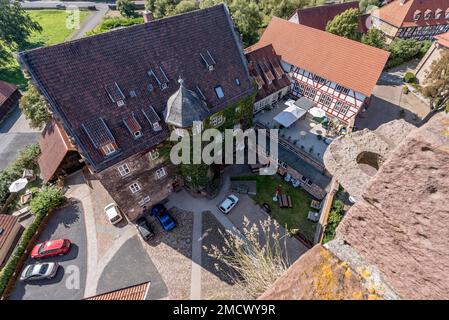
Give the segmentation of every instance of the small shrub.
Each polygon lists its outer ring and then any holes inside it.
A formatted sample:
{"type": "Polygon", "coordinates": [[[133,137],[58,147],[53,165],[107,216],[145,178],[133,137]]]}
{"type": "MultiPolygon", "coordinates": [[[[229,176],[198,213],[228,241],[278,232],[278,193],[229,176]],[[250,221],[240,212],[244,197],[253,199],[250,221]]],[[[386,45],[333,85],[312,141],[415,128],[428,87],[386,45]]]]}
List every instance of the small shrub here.
{"type": "Polygon", "coordinates": [[[414,73],[410,72],[407,72],[404,76],[404,80],[406,83],[410,83],[414,82],[416,78],[415,77],[414,73]]]}
{"type": "Polygon", "coordinates": [[[61,205],[64,201],[64,197],[60,190],[59,190],[54,187],[45,187],[30,201],[30,210],[34,215],[39,216],[45,215],[48,212],[61,205]]]}
{"type": "Polygon", "coordinates": [[[405,85],[405,87],[404,85],[402,90],[404,94],[408,94],[410,90],[409,90],[408,86],[405,85]]]}

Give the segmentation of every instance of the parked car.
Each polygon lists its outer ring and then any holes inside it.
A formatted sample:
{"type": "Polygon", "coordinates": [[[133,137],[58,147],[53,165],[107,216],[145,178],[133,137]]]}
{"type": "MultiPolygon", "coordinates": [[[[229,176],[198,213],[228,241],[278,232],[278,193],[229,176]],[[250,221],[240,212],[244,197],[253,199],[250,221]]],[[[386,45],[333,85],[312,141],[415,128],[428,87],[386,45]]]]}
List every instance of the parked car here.
{"type": "Polygon", "coordinates": [[[123,217],[119,210],[117,205],[114,203],[109,203],[104,209],[105,212],[109,221],[114,225],[121,221],[123,218],[123,217]]]}
{"type": "Polygon", "coordinates": [[[70,249],[71,243],[69,239],[60,239],[54,240],[44,242],[36,245],[33,249],[31,253],[31,258],[35,259],[39,259],[51,257],[59,255],[63,255],[67,253],[70,249]]]}
{"type": "Polygon", "coordinates": [[[238,202],[239,201],[238,197],[232,194],[231,193],[219,206],[219,208],[224,214],[228,214],[238,202]]]}
{"type": "Polygon", "coordinates": [[[176,227],[176,222],[174,219],[165,207],[161,204],[157,204],[152,208],[151,213],[151,214],[156,217],[162,226],[165,231],[170,231],[176,227]]]}
{"type": "Polygon", "coordinates": [[[23,281],[32,281],[45,279],[49,279],[53,278],[56,274],[59,267],[58,263],[52,262],[48,263],[45,263],[30,265],[27,266],[23,271],[20,278],[23,281]]]}
{"type": "Polygon", "coordinates": [[[142,217],[136,220],[136,227],[143,239],[147,241],[154,237],[154,232],[149,221],[145,218],[147,217],[142,217]]]}

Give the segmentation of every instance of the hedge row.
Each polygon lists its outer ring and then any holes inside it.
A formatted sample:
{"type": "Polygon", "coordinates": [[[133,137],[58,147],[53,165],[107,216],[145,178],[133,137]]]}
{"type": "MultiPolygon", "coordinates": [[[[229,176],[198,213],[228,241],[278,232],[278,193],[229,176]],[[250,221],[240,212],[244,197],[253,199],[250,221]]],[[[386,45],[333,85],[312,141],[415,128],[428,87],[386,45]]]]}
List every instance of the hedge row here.
{"type": "Polygon", "coordinates": [[[0,171],[0,207],[4,204],[7,199],[9,195],[9,187],[11,183],[18,179],[22,177],[23,171],[25,169],[35,169],[37,166],[37,160],[40,153],[40,149],[38,144],[33,144],[28,146],[23,150],[21,152],[15,161],[6,168],[0,171]]]}
{"type": "Polygon", "coordinates": [[[18,244],[13,253],[4,267],[0,272],[0,296],[2,295],[18,266],[20,259],[25,252],[30,243],[30,241],[36,233],[44,218],[47,214],[59,206],[64,202],[64,196],[59,190],[53,187],[45,187],[42,191],[37,194],[35,198],[33,198],[30,204],[30,210],[35,216],[34,220],[22,234],[18,244]]]}

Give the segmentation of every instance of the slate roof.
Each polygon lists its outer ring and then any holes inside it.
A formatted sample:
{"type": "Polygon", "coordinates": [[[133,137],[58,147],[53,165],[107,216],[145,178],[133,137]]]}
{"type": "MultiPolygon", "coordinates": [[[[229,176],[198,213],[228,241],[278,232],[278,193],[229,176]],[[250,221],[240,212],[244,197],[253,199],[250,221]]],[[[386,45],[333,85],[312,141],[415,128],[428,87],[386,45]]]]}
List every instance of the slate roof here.
{"type": "Polygon", "coordinates": [[[201,121],[210,115],[205,102],[193,91],[185,87],[184,81],[180,79],[179,82],[180,83],[178,91],[176,92],[168,99],[167,106],[164,116],[166,123],[182,128],[191,127],[194,121],[201,121]]]}
{"type": "Polygon", "coordinates": [[[374,11],[373,16],[379,17],[379,19],[399,28],[400,27],[428,26],[449,24],[449,20],[445,17],[449,12],[449,0],[405,0],[403,5],[400,0],[396,0],[374,11]],[[433,13],[428,20],[424,20],[424,13],[429,10],[433,13]],[[439,19],[435,19],[435,13],[438,9],[441,13],[439,19]],[[421,14],[418,20],[414,20],[415,14],[418,10],[421,14]]]}
{"type": "Polygon", "coordinates": [[[283,61],[301,68],[363,94],[369,98],[390,54],[386,51],[376,48],[323,31],[287,21],[274,16],[261,37],[259,42],[248,49],[252,51],[270,43],[283,61]]]}
{"type": "Polygon", "coordinates": [[[136,153],[147,151],[166,139],[169,134],[166,124],[161,122],[162,131],[155,131],[142,111],[152,106],[157,114],[161,116],[168,100],[179,87],[176,79],[183,77],[187,88],[200,87],[211,113],[216,112],[252,93],[253,89],[238,35],[225,5],[216,6],[117,30],[56,45],[20,53],[20,60],[40,89],[50,102],[56,116],[62,123],[69,136],[73,137],[80,151],[96,172],[100,171],[136,153]],[[103,142],[109,137],[104,128],[97,132],[99,136],[91,139],[83,126],[88,127],[94,123],[98,124],[101,117],[118,145],[119,151],[105,158],[98,149],[98,144],[103,142]],[[142,137],[137,140],[130,133],[123,121],[133,114],[142,128],[142,137]],[[216,62],[210,72],[201,56],[208,55],[208,51],[216,62]],[[225,95],[223,99],[218,99],[213,88],[218,85],[222,86],[225,95]],[[112,101],[120,97],[119,89],[125,97],[122,105],[112,101]],[[235,78],[240,80],[240,86],[236,85],[235,78]],[[112,91],[109,95],[107,89],[112,91]]]}
{"type": "Polygon", "coordinates": [[[259,88],[255,100],[258,101],[290,85],[290,81],[282,68],[280,64],[280,60],[271,44],[252,51],[250,50],[246,52],[246,57],[248,61],[250,73],[260,87],[259,88]]]}
{"type": "Polygon", "coordinates": [[[325,31],[327,23],[333,19],[336,16],[340,14],[349,9],[355,8],[359,8],[359,1],[351,1],[353,2],[335,3],[337,4],[323,5],[309,8],[297,9],[291,16],[297,14],[299,19],[299,23],[313,28],[325,31]]]}

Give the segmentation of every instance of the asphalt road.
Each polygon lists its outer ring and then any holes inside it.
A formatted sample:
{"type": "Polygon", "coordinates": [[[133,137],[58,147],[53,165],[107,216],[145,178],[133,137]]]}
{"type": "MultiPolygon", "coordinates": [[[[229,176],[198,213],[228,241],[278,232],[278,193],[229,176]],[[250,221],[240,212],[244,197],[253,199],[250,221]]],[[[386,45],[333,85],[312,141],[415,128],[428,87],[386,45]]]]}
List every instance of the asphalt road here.
{"type": "MultiPolygon", "coordinates": [[[[87,259],[86,249],[87,245],[85,230],[85,224],[81,206],[77,203],[74,203],[58,210],[58,211],[52,218],[40,237],[38,242],[41,242],[53,239],[67,238],[72,241],[72,247],[68,254],[61,256],[46,259],[41,261],[52,261],[60,263],[60,267],[55,278],[26,283],[19,280],[9,298],[11,300],[78,300],[83,298],[86,279],[87,259]]],[[[24,266],[35,262],[29,258],[24,266]]]]}

